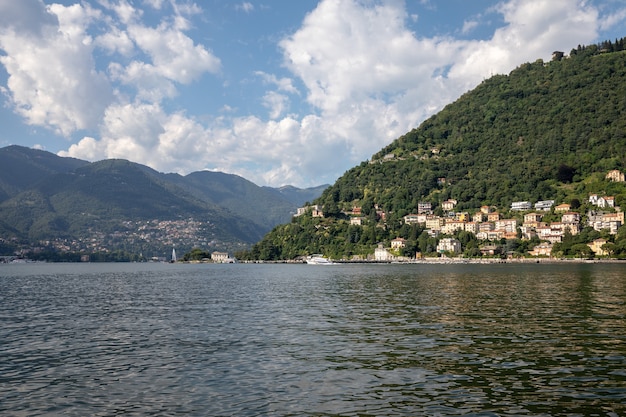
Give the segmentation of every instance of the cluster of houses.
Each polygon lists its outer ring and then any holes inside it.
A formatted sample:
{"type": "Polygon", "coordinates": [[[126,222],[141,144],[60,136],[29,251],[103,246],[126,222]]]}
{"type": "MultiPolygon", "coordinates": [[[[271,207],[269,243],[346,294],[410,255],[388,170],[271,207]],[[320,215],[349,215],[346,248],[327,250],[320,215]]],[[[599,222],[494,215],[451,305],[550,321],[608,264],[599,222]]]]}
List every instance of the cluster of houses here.
{"type": "MultiPolygon", "coordinates": [[[[567,233],[574,235],[579,234],[583,226],[580,213],[572,211],[569,204],[562,204],[554,206],[554,201],[538,201],[534,206],[529,202],[513,202],[510,211],[526,211],[534,209],[535,211],[523,214],[523,222],[519,222],[516,218],[502,218],[501,214],[488,206],[481,207],[479,211],[470,216],[468,212],[458,212],[448,211],[448,216],[437,216],[432,213],[432,206],[428,203],[420,203],[417,214],[406,215],[403,219],[405,224],[419,224],[425,227],[428,234],[434,238],[444,235],[451,236],[458,230],[474,233],[479,240],[494,242],[503,239],[531,239],[537,237],[543,242],[530,251],[531,256],[550,256],[554,243],[560,242],[567,233]],[[560,214],[560,221],[544,222],[543,218],[547,212],[553,209],[555,214],[560,214]]],[[[586,225],[598,231],[606,229],[611,234],[617,234],[618,229],[624,224],[624,212],[614,205],[614,198],[591,195],[588,201],[599,208],[612,207],[615,211],[590,210],[587,215],[586,225]]],[[[375,252],[375,259],[382,261],[395,259],[393,253],[402,249],[407,244],[404,238],[397,238],[391,241],[391,252],[380,245],[375,252]]],[[[462,252],[461,242],[455,238],[444,237],[439,240],[436,250],[440,253],[458,254],[462,252]]],[[[598,239],[588,244],[590,248],[597,256],[607,255],[602,246],[608,242],[604,239],[598,239]]],[[[484,245],[479,249],[483,255],[492,256],[497,254],[498,249],[497,245],[484,245]]],[[[453,209],[457,202],[453,200],[448,200],[442,203],[444,210],[453,209]]]]}
{"type": "MultiPolygon", "coordinates": [[[[550,255],[554,243],[560,242],[567,233],[574,235],[580,233],[582,226],[580,213],[572,211],[570,204],[562,204],[555,206],[553,200],[537,202],[533,205],[528,201],[512,202],[511,211],[533,211],[523,214],[523,222],[519,222],[517,218],[504,218],[490,206],[484,206],[472,216],[465,212],[459,213],[449,211],[447,217],[436,216],[430,211],[426,211],[426,205],[419,204],[425,211],[405,216],[403,221],[407,224],[417,223],[424,226],[431,237],[442,235],[451,235],[460,230],[474,233],[479,240],[488,241],[498,241],[502,239],[531,239],[536,237],[545,242],[533,249],[530,254],[535,256],[550,255]],[[560,221],[544,222],[543,217],[554,208],[554,214],[560,214],[560,221]]],[[[624,223],[624,214],[614,204],[614,198],[591,195],[589,199],[590,204],[597,206],[599,210],[590,210],[587,215],[587,225],[598,231],[605,229],[614,235],[624,223]],[[599,208],[612,207],[616,211],[600,211],[599,208]]],[[[437,252],[461,253],[461,245],[458,240],[451,238],[444,238],[439,241],[437,252]]],[[[606,241],[601,242],[591,242],[590,247],[597,255],[606,255],[600,248],[606,241]]],[[[488,244],[480,250],[486,255],[493,255],[494,246],[488,244]]],[[[445,210],[456,205],[456,200],[447,200],[441,205],[445,210]]]]}
{"type": "MultiPolygon", "coordinates": [[[[433,214],[433,205],[429,202],[418,202],[417,213],[404,216],[403,220],[405,224],[418,224],[424,227],[431,237],[437,238],[441,235],[451,236],[459,230],[473,233],[479,240],[492,242],[504,239],[532,239],[538,237],[543,243],[535,247],[529,254],[535,256],[550,256],[553,244],[562,241],[566,234],[576,235],[581,232],[583,226],[580,213],[573,211],[570,204],[555,205],[555,200],[538,201],[534,205],[528,201],[519,201],[511,203],[510,212],[524,212],[522,222],[515,218],[504,218],[494,207],[484,206],[471,216],[468,212],[455,212],[456,200],[450,199],[441,203],[441,209],[448,214],[441,217],[433,214]],[[543,219],[548,211],[561,216],[559,221],[544,222],[543,219]]],[[[614,197],[591,194],[588,201],[595,208],[587,212],[586,225],[598,231],[606,230],[614,236],[624,223],[624,213],[616,206],[614,197]]],[[[398,252],[407,245],[403,237],[392,240],[389,249],[379,245],[375,252],[375,259],[385,261],[394,258],[393,252],[398,252]]],[[[461,243],[456,239],[449,237],[441,237],[437,246],[437,252],[455,254],[462,253],[461,243]]],[[[349,213],[351,225],[362,225],[364,220],[359,207],[355,207],[349,213]]],[[[597,256],[607,255],[601,247],[607,242],[603,238],[588,244],[590,248],[597,256]]],[[[299,209],[298,216],[310,209],[315,217],[323,217],[323,210],[320,205],[299,209]]],[[[607,173],[606,178],[612,181],[624,182],[624,174],[617,170],[607,173]]],[[[480,250],[485,255],[496,255],[497,245],[485,245],[480,250]]],[[[385,219],[385,212],[378,211],[378,218],[385,219]]]]}

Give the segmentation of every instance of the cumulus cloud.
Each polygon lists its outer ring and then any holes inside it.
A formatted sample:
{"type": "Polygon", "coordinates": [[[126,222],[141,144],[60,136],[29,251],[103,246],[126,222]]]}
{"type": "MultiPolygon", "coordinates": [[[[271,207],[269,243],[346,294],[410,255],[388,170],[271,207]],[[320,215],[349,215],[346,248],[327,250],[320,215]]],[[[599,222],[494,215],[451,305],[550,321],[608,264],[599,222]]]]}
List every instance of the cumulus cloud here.
{"type": "Polygon", "coordinates": [[[263,103],[265,107],[269,109],[269,115],[270,119],[276,119],[281,116],[288,106],[288,97],[273,91],[269,91],[263,98],[263,103]]]}
{"type": "Polygon", "coordinates": [[[215,170],[239,174],[263,184],[304,183],[318,175],[320,165],[336,171],[340,165],[334,159],[338,153],[345,154],[345,148],[337,137],[323,133],[327,128],[324,121],[313,116],[307,116],[301,121],[288,117],[279,120],[267,122],[255,116],[241,117],[227,120],[217,119],[208,127],[181,113],[168,114],[157,104],[125,104],[107,109],[101,138],[85,137],[66,151],[60,152],[60,156],[69,156],[90,160],[102,159],[102,154],[109,158],[127,158],[132,155],[131,159],[168,172],[181,172],[185,173],[210,167],[215,170]],[[315,152],[310,151],[314,143],[315,152]],[[245,152],[236,152],[242,148],[245,152]]]}
{"type": "MultiPolygon", "coordinates": [[[[112,11],[116,14],[120,21],[124,24],[129,24],[139,19],[143,12],[142,10],[136,8],[126,0],[99,0],[100,4],[107,9],[112,11]]],[[[153,7],[160,6],[161,3],[155,2],[150,3],[153,7]]]]}
{"type": "MultiPolygon", "coordinates": [[[[14,109],[28,124],[45,126],[64,136],[69,136],[77,130],[93,130],[107,121],[103,117],[108,106],[115,105],[115,82],[136,88],[136,99],[157,102],[177,94],[177,84],[189,84],[207,72],[216,73],[220,71],[220,60],[202,45],[196,43],[180,30],[182,16],[199,12],[197,6],[173,4],[176,16],[156,27],[145,26],[139,20],[143,13],[125,0],[115,2],[101,0],[102,9],[97,9],[86,3],[67,6],[56,4],[46,6],[38,0],[25,0],[18,2],[0,1],[0,49],[5,52],[0,58],[9,75],[7,85],[3,90],[14,109]],[[95,56],[97,52],[95,48],[101,48],[113,57],[106,73],[96,69],[95,56]],[[92,35],[90,31],[92,25],[103,25],[107,30],[103,33],[92,35]],[[107,10],[113,12],[117,19],[102,12],[107,10]]],[[[152,1],[151,6],[160,8],[162,3],[152,1]]]]}
{"type": "MultiPolygon", "coordinates": [[[[181,164],[186,158],[186,154],[196,152],[194,145],[201,146],[205,133],[204,129],[179,114],[167,114],[160,105],[152,103],[124,104],[110,106],[105,112],[101,134],[101,138],[86,137],[72,146],[65,152],[61,152],[61,156],[77,156],[88,160],[101,159],[104,154],[108,158],[128,158],[152,166],[160,167],[165,166],[174,170],[182,170],[181,164]]],[[[200,165],[195,169],[203,169],[200,165]]]]}
{"type": "Polygon", "coordinates": [[[218,72],[220,68],[220,60],[212,54],[201,45],[194,44],[193,40],[180,31],[170,27],[162,26],[155,28],[148,27],[141,25],[131,25],[128,32],[132,39],[141,50],[150,56],[152,63],[144,63],[142,72],[149,74],[153,73],[169,80],[185,84],[192,82],[205,72],[218,72]]]}
{"type": "Polygon", "coordinates": [[[23,35],[40,36],[44,35],[42,29],[53,25],[57,25],[58,21],[54,15],[47,12],[44,4],[37,0],[10,1],[9,0],[0,1],[0,28],[3,28],[2,32],[10,31],[22,33],[23,35]]]}
{"type": "Polygon", "coordinates": [[[113,26],[109,31],[96,37],[94,41],[99,47],[105,50],[110,54],[120,54],[126,57],[130,57],[135,49],[134,43],[127,32],[113,26]]]}
{"type": "Polygon", "coordinates": [[[27,124],[45,126],[66,137],[76,130],[93,128],[98,124],[100,116],[111,97],[111,88],[105,74],[96,70],[93,55],[92,39],[84,30],[92,19],[97,17],[97,13],[88,6],[75,5],[66,7],[57,4],[44,8],[40,2],[35,0],[26,0],[22,2],[0,2],[0,15],[5,19],[0,26],[0,47],[5,53],[0,59],[9,74],[6,93],[16,112],[23,117],[27,124]],[[18,3],[21,10],[14,6],[18,3]]]}
{"type": "MultiPolygon", "coordinates": [[[[156,27],[147,26],[140,21],[142,12],[123,0],[118,3],[104,3],[107,8],[114,11],[119,17],[122,25],[111,23],[109,30],[96,39],[97,44],[112,54],[119,53],[125,57],[137,57],[129,62],[114,61],[109,64],[110,77],[114,80],[135,88],[138,99],[158,102],[165,98],[174,97],[177,93],[177,84],[189,84],[206,73],[218,73],[221,68],[220,59],[202,45],[194,42],[184,31],[190,26],[185,16],[199,13],[197,5],[171,3],[175,13],[171,19],[165,19],[156,27]]],[[[150,2],[151,6],[160,9],[163,4],[159,2],[150,2]]]]}

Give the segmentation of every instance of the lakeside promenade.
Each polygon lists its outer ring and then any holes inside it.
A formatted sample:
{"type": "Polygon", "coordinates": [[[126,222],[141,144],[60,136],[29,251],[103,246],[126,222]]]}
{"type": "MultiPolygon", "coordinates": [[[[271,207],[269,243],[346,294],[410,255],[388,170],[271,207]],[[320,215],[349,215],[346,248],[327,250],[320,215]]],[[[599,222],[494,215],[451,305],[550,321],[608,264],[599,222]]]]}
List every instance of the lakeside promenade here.
{"type": "MultiPolygon", "coordinates": [[[[601,259],[567,258],[507,258],[503,259],[499,258],[436,258],[428,258],[404,260],[390,260],[386,261],[376,260],[349,260],[341,259],[337,260],[333,259],[333,264],[431,264],[527,264],[567,264],[584,263],[588,264],[605,263],[626,264],[626,260],[605,258],[601,259]]],[[[239,261],[242,263],[273,264],[300,264],[307,263],[302,259],[294,259],[292,260],[239,261]]]]}

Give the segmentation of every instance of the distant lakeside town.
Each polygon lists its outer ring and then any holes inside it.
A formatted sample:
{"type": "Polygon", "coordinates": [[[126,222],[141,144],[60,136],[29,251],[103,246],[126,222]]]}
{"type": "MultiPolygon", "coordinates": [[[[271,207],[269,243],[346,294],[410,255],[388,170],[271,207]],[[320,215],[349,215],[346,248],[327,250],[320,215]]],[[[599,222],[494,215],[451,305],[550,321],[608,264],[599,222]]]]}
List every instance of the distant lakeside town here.
{"type": "MultiPolygon", "coordinates": [[[[455,211],[457,200],[449,199],[441,203],[441,210],[445,215],[434,215],[434,203],[424,201],[418,203],[416,213],[405,215],[402,222],[407,225],[420,225],[431,238],[437,239],[436,258],[424,256],[417,251],[414,256],[401,255],[407,244],[407,239],[400,237],[391,240],[387,246],[380,242],[370,257],[355,257],[350,261],[401,262],[454,262],[468,262],[467,256],[462,255],[465,249],[461,241],[453,236],[460,231],[471,233],[482,243],[474,254],[482,258],[474,262],[487,262],[487,258],[497,258],[498,262],[504,259],[523,261],[518,254],[507,252],[503,242],[512,240],[539,241],[525,254],[525,258],[557,261],[563,255],[555,252],[555,245],[561,243],[569,236],[577,236],[587,227],[599,232],[600,236],[584,244],[579,254],[579,259],[608,258],[612,253],[611,236],[617,235],[624,222],[624,212],[616,205],[614,196],[590,194],[586,202],[577,202],[574,207],[569,203],[558,203],[554,200],[546,200],[533,203],[529,201],[514,201],[506,211],[506,216],[492,206],[482,206],[473,213],[469,211],[455,211]]],[[[362,214],[360,207],[353,207],[351,211],[344,212],[352,226],[361,226],[368,220],[362,214]]],[[[323,207],[318,205],[299,208],[296,217],[308,213],[314,217],[324,217],[323,207]]],[[[625,174],[618,170],[612,170],[606,174],[606,180],[625,183],[625,174]]],[[[383,210],[377,210],[376,217],[384,221],[387,214],[383,210]]]]}
{"type": "MultiPolygon", "coordinates": [[[[117,228],[106,231],[87,229],[83,238],[77,239],[59,238],[42,240],[34,244],[21,243],[18,239],[0,239],[0,244],[4,243],[19,246],[13,255],[0,256],[0,263],[17,262],[28,260],[41,260],[67,262],[150,261],[155,262],[172,262],[172,248],[215,247],[222,247],[228,244],[211,238],[212,223],[189,218],[177,220],[122,221],[117,228]],[[158,256],[148,254],[148,252],[161,252],[158,256]],[[119,247],[128,248],[120,251],[119,247]]],[[[212,260],[216,262],[230,262],[231,256],[225,251],[216,251],[212,260]]]]}

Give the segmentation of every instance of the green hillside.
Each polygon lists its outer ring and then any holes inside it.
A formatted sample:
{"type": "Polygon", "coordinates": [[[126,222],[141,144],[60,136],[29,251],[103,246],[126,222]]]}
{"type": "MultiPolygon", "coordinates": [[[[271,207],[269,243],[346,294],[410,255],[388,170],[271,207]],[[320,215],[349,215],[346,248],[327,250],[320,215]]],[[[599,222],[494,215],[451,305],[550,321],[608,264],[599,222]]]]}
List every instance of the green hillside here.
{"type": "Polygon", "coordinates": [[[8,147],[0,148],[0,202],[4,201],[33,186],[43,178],[59,173],[70,172],[79,167],[89,164],[88,162],[72,158],[66,158],[60,157],[49,152],[27,148],[20,146],[13,145],[8,147]]]}
{"type": "Polygon", "coordinates": [[[317,252],[340,258],[373,252],[374,245],[401,236],[413,242],[413,249],[426,249],[427,243],[417,244],[423,229],[403,225],[402,216],[416,212],[419,201],[428,201],[435,207],[449,199],[457,200],[456,211],[476,212],[481,206],[492,206],[505,213],[514,201],[556,200],[557,204],[586,202],[590,193],[615,196],[616,205],[626,204],[625,184],[606,181],[604,175],[611,169],[625,170],[626,162],[626,53],[623,40],[573,49],[569,55],[549,62],[538,61],[521,65],[509,74],[491,77],[426,121],[339,178],[315,203],[323,205],[325,218],[319,219],[303,216],[277,228],[254,247],[252,252],[240,255],[252,258],[286,259],[317,252]],[[353,207],[359,207],[370,222],[362,226],[350,226],[346,215],[353,207]],[[384,221],[376,217],[376,211],[386,213],[384,221]]]}
{"type": "Polygon", "coordinates": [[[291,212],[295,206],[285,199],[279,197],[269,189],[257,185],[239,176],[217,172],[201,171],[192,173],[184,177],[184,181],[188,186],[191,192],[216,205],[226,208],[233,214],[250,219],[263,228],[267,224],[275,225],[288,221],[291,212]]]}

